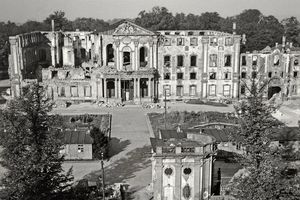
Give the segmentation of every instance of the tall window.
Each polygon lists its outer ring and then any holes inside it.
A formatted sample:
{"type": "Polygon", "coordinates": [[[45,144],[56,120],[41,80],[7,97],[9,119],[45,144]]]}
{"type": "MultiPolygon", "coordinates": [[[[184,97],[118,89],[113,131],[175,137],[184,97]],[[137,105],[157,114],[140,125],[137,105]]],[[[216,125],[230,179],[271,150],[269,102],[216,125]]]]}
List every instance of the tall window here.
{"type": "Polygon", "coordinates": [[[216,85],[209,85],[209,95],[211,96],[215,96],[216,94],[216,85]]]}
{"type": "Polygon", "coordinates": [[[246,56],[244,54],[242,57],[242,66],[246,66],[247,64],[246,60],[246,56]]]}
{"type": "Polygon", "coordinates": [[[170,67],[170,56],[169,55],[165,55],[164,58],[164,66],[169,67],[170,67]]]}
{"type": "Polygon", "coordinates": [[[85,86],[84,89],[84,96],[87,97],[91,97],[92,96],[91,93],[91,86],[85,86]]]}
{"type": "Polygon", "coordinates": [[[146,67],[148,63],[148,51],[146,47],[141,47],[139,52],[140,54],[139,53],[140,61],[140,67],[146,67]]]}
{"type": "Polygon", "coordinates": [[[78,97],[78,87],[76,86],[72,86],[70,87],[71,89],[71,96],[74,97],[78,97]]]}
{"type": "Polygon", "coordinates": [[[231,55],[225,55],[225,61],[224,59],[225,65],[225,67],[230,67],[231,65],[231,55]]]}
{"type": "Polygon", "coordinates": [[[177,58],[177,66],[182,67],[183,65],[184,59],[183,55],[178,55],[177,58]]]}
{"type": "Polygon", "coordinates": [[[226,97],[230,96],[230,92],[231,86],[229,85],[223,85],[223,96],[228,96],[226,97]]]}
{"type": "Polygon", "coordinates": [[[197,62],[197,56],[193,55],[190,57],[190,63],[192,67],[195,67],[197,62]]]}
{"type": "Polygon", "coordinates": [[[217,54],[211,54],[210,57],[210,67],[217,67],[217,54]]]}
{"type": "Polygon", "coordinates": [[[246,78],[247,73],[245,72],[241,72],[241,78],[246,78]]]}
{"type": "Polygon", "coordinates": [[[190,96],[195,96],[196,94],[196,85],[191,85],[190,88],[190,96]]]}
{"type": "Polygon", "coordinates": [[[170,96],[171,94],[171,86],[169,85],[164,85],[163,88],[164,92],[164,96],[166,93],[166,96],[170,96]]]}
{"type": "Polygon", "coordinates": [[[244,95],[246,91],[246,89],[245,85],[241,85],[241,94],[244,95]]]}
{"type": "Polygon", "coordinates": [[[59,87],[58,90],[58,96],[61,97],[65,97],[65,88],[63,87],[59,87]]]}
{"type": "Polygon", "coordinates": [[[184,39],[182,38],[177,38],[177,46],[184,46],[184,39]]]}
{"type": "Polygon", "coordinates": [[[176,96],[183,96],[183,86],[182,85],[178,85],[176,88],[176,96]]]}

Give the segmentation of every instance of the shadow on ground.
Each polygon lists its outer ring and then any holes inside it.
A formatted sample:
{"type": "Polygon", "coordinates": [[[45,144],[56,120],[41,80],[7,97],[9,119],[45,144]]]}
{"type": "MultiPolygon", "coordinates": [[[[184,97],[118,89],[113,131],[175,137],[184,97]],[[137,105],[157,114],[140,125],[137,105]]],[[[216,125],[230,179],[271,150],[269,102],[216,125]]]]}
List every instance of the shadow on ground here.
{"type": "MultiPolygon", "coordinates": [[[[105,168],[105,181],[107,185],[124,182],[125,180],[136,177],[134,173],[146,168],[151,164],[150,155],[151,150],[150,146],[145,146],[141,148],[137,148],[127,153],[124,158],[122,158],[113,163],[105,168]]],[[[97,171],[95,171],[85,176],[84,178],[89,180],[91,181],[95,181],[99,180],[99,177],[101,173],[101,170],[97,171]]]]}
{"type": "Polygon", "coordinates": [[[130,143],[130,142],[131,141],[127,140],[122,141],[118,138],[113,137],[112,139],[111,137],[109,149],[108,158],[110,158],[119,153],[123,151],[130,143]]]}

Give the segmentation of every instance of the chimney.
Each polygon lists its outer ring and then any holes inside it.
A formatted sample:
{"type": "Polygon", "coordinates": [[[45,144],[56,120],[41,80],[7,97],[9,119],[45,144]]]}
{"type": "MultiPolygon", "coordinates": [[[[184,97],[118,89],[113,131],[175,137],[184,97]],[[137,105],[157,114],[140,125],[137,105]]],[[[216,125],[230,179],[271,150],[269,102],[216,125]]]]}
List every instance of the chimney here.
{"type": "Polygon", "coordinates": [[[291,41],[290,43],[290,48],[294,47],[293,46],[293,43],[291,41]]]}
{"type": "Polygon", "coordinates": [[[55,30],[54,20],[52,18],[51,22],[52,32],[56,31],[55,30]]]}
{"type": "Polygon", "coordinates": [[[236,22],[233,22],[233,33],[235,36],[236,32],[236,22]]]}
{"type": "Polygon", "coordinates": [[[284,35],[282,38],[282,47],[285,47],[286,43],[286,37],[284,35]]]}
{"type": "Polygon", "coordinates": [[[275,46],[277,49],[278,47],[278,43],[276,41],[275,46]]]}

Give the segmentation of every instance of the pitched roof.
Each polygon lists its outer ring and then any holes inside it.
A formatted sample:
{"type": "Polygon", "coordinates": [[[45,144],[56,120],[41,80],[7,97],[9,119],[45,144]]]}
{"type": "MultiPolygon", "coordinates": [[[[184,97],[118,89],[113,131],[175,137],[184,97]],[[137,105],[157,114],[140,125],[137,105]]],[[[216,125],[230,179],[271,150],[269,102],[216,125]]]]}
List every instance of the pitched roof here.
{"type": "Polygon", "coordinates": [[[76,131],[72,130],[70,131],[65,131],[64,134],[64,138],[63,140],[64,144],[93,144],[93,139],[90,135],[86,133],[86,129],[85,131],[80,131],[82,130],[76,131]]]}

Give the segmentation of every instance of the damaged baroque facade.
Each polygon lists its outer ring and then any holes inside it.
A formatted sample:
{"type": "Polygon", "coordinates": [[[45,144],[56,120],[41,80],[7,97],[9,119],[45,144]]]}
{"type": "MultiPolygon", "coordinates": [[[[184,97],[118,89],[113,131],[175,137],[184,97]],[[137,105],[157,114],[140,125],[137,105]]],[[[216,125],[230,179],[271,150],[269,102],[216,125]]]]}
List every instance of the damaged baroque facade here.
{"type": "Polygon", "coordinates": [[[286,42],[285,36],[283,37],[281,45],[277,44],[272,48],[268,46],[264,49],[260,51],[249,52],[241,54],[240,71],[241,84],[240,85],[240,96],[241,98],[247,94],[248,90],[246,89],[246,85],[250,84],[250,79],[256,77],[260,80],[265,80],[270,81],[265,91],[265,97],[269,99],[273,97],[274,94],[281,93],[280,97],[284,99],[299,98],[300,94],[300,47],[295,47],[290,43],[286,42]]]}
{"type": "Polygon", "coordinates": [[[129,21],[123,21],[113,25],[112,30],[100,33],[90,32],[63,32],[59,31],[45,32],[34,32],[10,37],[11,53],[9,58],[10,64],[10,75],[12,92],[12,96],[18,96],[21,87],[32,81],[40,81],[47,89],[48,96],[57,102],[74,101],[98,101],[119,102],[123,101],[142,102],[148,102],[163,99],[165,95],[171,100],[179,100],[195,98],[214,98],[218,97],[233,98],[238,98],[239,90],[239,70],[240,36],[233,34],[214,31],[165,31],[153,32],[145,29],[129,21]]]}

